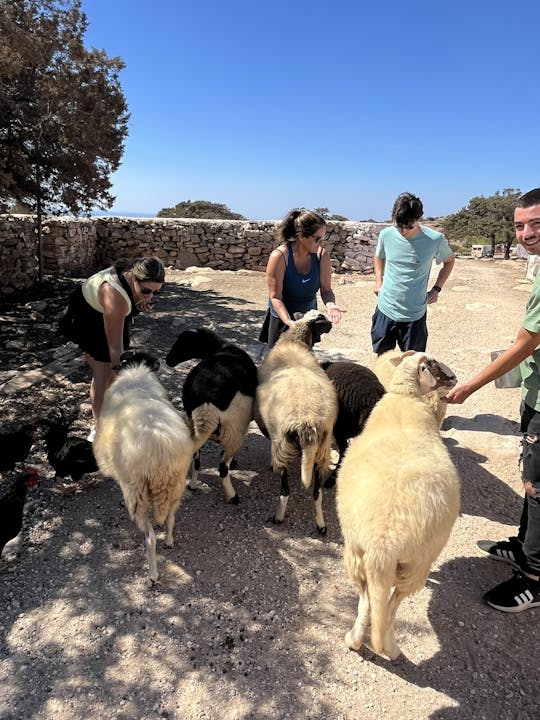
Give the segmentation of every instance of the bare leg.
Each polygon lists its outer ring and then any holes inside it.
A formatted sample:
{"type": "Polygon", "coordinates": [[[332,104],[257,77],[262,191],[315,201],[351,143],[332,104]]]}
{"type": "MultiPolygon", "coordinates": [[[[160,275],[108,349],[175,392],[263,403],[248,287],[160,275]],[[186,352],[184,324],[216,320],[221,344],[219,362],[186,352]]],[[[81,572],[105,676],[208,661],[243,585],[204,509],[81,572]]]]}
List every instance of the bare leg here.
{"type": "Polygon", "coordinates": [[[314,478],[313,495],[315,506],[315,515],[317,528],[319,535],[325,535],[327,530],[325,524],[322,508],[322,496],[323,496],[321,484],[321,477],[319,468],[317,466],[314,470],[314,478]]]}
{"type": "Polygon", "coordinates": [[[384,654],[394,661],[401,653],[400,649],[395,638],[395,619],[398,607],[405,596],[405,594],[401,593],[395,588],[388,602],[388,626],[385,634],[383,650],[384,654]]]}
{"type": "Polygon", "coordinates": [[[368,620],[370,607],[369,602],[369,596],[367,590],[367,585],[362,584],[359,589],[358,611],[356,619],[354,624],[350,631],[345,634],[345,642],[348,647],[354,650],[358,650],[362,645],[363,638],[368,620]]]}
{"type": "Polygon", "coordinates": [[[272,522],[275,524],[279,524],[283,523],[288,502],[290,494],[287,468],[282,468],[278,471],[279,473],[281,482],[280,491],[280,500],[277,513],[272,518],[272,522]]]}
{"type": "Polygon", "coordinates": [[[169,514],[166,521],[166,534],[165,545],[170,548],[174,547],[174,542],[173,533],[175,522],[175,510],[172,510],[169,514]]]}
{"type": "Polygon", "coordinates": [[[194,453],[190,469],[190,476],[188,484],[188,488],[191,490],[196,490],[200,488],[201,484],[198,479],[198,476],[200,468],[200,449],[194,453]]]}
{"type": "Polygon", "coordinates": [[[221,461],[219,467],[219,474],[221,479],[227,502],[231,504],[239,504],[239,498],[232,484],[229,470],[231,463],[234,458],[234,453],[229,456],[225,456],[225,451],[223,451],[221,461]]]}
{"type": "Polygon", "coordinates": [[[110,362],[104,362],[98,361],[85,353],[85,360],[90,367],[93,375],[90,387],[90,397],[94,422],[96,422],[101,412],[102,405],[105,392],[111,382],[113,377],[110,362]]]}
{"type": "Polygon", "coordinates": [[[151,522],[148,518],[146,525],[145,536],[145,541],[148,565],[148,577],[151,583],[157,582],[158,577],[156,553],[156,540],[154,530],[151,522]]]}

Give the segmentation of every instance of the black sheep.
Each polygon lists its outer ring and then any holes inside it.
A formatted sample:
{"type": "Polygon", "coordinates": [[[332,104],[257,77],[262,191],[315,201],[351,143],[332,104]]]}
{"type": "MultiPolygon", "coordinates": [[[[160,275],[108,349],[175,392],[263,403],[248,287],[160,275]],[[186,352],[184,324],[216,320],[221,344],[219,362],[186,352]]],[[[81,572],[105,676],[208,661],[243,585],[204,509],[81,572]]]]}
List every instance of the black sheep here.
{"type": "Polygon", "coordinates": [[[338,464],[325,483],[325,487],[332,487],[335,483],[337,471],[347,448],[349,439],[360,434],[373,408],[385,392],[384,388],[373,372],[368,368],[350,361],[324,361],[321,365],[335,386],[339,405],[337,420],[334,426],[334,436],[340,455],[338,464]]]}
{"type": "MultiPolygon", "coordinates": [[[[257,383],[257,369],[252,359],[243,349],[222,340],[213,332],[205,328],[181,332],[168,354],[165,362],[172,367],[188,359],[201,358],[200,362],[190,371],[184,383],[182,397],[184,409],[192,423],[194,436],[199,448],[210,438],[223,446],[219,471],[227,501],[236,504],[240,501],[230,481],[229,471],[234,460],[234,455],[240,447],[253,415],[253,406],[257,383]]],[[[189,487],[194,488],[200,466],[199,453],[197,449],[194,459],[189,487]]]]}

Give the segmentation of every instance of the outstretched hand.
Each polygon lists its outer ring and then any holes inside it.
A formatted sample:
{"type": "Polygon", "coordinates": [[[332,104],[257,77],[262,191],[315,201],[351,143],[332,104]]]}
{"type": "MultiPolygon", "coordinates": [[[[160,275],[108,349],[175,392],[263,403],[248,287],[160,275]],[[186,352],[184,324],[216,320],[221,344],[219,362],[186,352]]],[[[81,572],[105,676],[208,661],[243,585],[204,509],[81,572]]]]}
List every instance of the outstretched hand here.
{"type": "Polygon", "coordinates": [[[347,310],[333,303],[330,308],[327,306],[328,315],[330,319],[333,324],[338,324],[341,320],[343,314],[347,312],[347,310]]]}
{"type": "Polygon", "coordinates": [[[474,391],[474,389],[470,387],[468,383],[459,383],[454,387],[441,399],[445,402],[452,404],[460,404],[464,402],[474,391]]]}

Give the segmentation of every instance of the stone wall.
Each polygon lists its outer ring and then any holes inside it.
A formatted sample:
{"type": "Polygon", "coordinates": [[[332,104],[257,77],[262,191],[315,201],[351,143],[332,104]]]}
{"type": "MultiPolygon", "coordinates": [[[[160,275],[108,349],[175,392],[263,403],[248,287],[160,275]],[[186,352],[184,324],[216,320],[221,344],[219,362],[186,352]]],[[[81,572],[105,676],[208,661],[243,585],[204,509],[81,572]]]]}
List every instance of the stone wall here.
{"type": "MultiPolygon", "coordinates": [[[[153,255],[160,257],[165,265],[181,269],[191,266],[203,266],[226,270],[246,269],[264,271],[269,254],[277,244],[275,237],[276,222],[270,221],[257,222],[228,220],[167,219],[163,218],[139,219],[111,217],[78,218],[56,217],[47,219],[43,226],[44,270],[45,274],[83,277],[117,259],[153,255]]],[[[0,217],[0,245],[2,249],[0,263],[0,292],[4,293],[31,286],[38,278],[37,241],[34,218],[30,216],[4,216],[0,217]]],[[[334,271],[339,273],[350,270],[367,273],[372,271],[374,249],[378,233],[386,225],[380,223],[328,222],[328,237],[323,244],[330,254],[334,271]]]]}

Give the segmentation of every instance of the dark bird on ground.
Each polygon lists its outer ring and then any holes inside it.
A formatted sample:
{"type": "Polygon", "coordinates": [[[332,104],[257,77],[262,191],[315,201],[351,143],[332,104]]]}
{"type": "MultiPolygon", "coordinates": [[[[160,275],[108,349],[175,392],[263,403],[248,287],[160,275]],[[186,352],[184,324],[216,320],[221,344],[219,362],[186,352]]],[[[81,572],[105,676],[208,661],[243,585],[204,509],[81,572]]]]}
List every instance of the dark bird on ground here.
{"type": "Polygon", "coordinates": [[[79,483],[84,474],[96,472],[98,467],[94,457],[92,443],[83,438],[75,436],[68,436],[69,423],[58,409],[51,419],[42,420],[48,428],[45,437],[45,444],[48,462],[55,471],[55,480],[58,484],[59,489],[64,495],[73,492],[65,486],[64,479],[69,476],[75,483],[79,483]]]}
{"type": "Polygon", "coordinates": [[[20,474],[5,487],[0,485],[0,555],[7,542],[16,537],[21,530],[24,505],[26,497],[27,489],[35,486],[39,479],[38,471],[34,468],[29,468],[20,474]]]}
{"type": "Polygon", "coordinates": [[[12,470],[17,462],[23,461],[29,453],[34,441],[35,424],[27,424],[12,432],[4,432],[0,433],[0,471],[12,470]]]}

